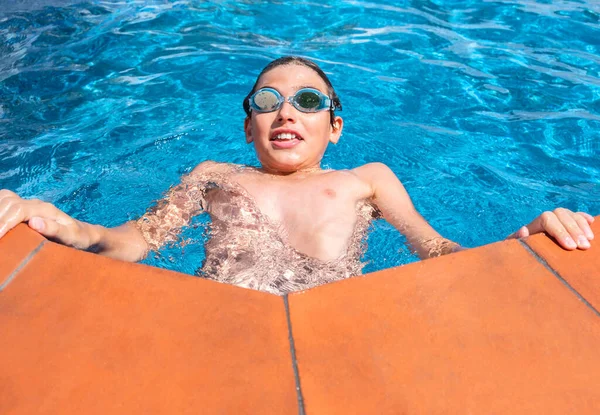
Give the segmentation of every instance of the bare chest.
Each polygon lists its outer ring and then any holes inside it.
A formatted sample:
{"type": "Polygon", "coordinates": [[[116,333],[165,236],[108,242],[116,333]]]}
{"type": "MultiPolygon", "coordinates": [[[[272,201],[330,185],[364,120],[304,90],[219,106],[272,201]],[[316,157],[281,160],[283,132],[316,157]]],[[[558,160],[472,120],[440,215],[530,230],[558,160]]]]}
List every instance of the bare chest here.
{"type": "Polygon", "coordinates": [[[350,178],[324,174],[318,177],[292,180],[280,180],[260,177],[244,176],[235,179],[251,196],[260,212],[271,221],[289,230],[297,230],[301,228],[304,232],[315,231],[328,225],[345,226],[353,227],[356,219],[356,202],[365,196],[358,185],[350,178]]]}
{"type": "Polygon", "coordinates": [[[230,230],[224,232],[235,234],[237,229],[256,231],[276,232],[282,242],[300,252],[324,260],[333,260],[344,254],[348,248],[358,222],[357,206],[359,201],[370,197],[368,185],[349,172],[329,172],[307,177],[287,178],[275,177],[251,172],[231,175],[228,179],[236,185],[228,191],[211,192],[209,199],[209,211],[214,221],[230,230]],[[264,225],[270,225],[266,231],[264,225]]]}

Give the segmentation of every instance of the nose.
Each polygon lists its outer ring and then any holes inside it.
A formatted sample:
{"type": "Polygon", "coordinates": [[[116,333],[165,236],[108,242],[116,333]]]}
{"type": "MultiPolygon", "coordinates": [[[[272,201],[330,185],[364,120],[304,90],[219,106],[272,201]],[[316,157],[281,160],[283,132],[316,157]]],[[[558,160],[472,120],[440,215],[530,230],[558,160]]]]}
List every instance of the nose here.
{"type": "Polygon", "coordinates": [[[283,103],[279,110],[278,116],[277,120],[280,122],[288,121],[289,122],[295,122],[296,118],[296,111],[297,111],[287,100],[283,102],[283,103]]]}

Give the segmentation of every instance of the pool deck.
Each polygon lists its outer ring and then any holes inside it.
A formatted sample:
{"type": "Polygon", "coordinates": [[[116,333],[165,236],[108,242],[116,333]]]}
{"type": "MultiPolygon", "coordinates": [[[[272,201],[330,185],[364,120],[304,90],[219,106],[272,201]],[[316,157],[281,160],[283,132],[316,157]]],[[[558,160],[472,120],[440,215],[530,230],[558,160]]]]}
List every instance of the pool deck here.
{"type": "MultiPolygon", "coordinates": [[[[0,241],[0,414],[283,414],[600,414],[600,238],[589,251],[565,252],[544,235],[497,243],[370,274],[280,297],[137,264],[126,263],[67,248],[48,241],[22,224],[0,241]]],[[[600,216],[592,227],[600,236],[600,216]]]]}

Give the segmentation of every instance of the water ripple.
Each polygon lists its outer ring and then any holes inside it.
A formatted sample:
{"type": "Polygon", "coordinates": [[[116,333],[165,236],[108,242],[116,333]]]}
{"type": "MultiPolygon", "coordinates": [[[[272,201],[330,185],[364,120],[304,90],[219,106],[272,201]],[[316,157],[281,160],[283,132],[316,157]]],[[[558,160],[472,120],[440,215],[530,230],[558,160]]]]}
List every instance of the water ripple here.
{"type": "MultiPolygon", "coordinates": [[[[472,246],[502,238],[543,210],[559,205],[600,214],[600,41],[600,3],[594,0],[541,2],[532,0],[483,0],[394,2],[390,0],[314,2],[254,1],[131,0],[78,3],[58,0],[32,2],[4,2],[0,17],[0,183],[27,196],[42,196],[91,221],[113,226],[136,216],[193,165],[206,159],[256,164],[254,154],[243,138],[241,102],[265,63],[284,54],[296,54],[316,60],[329,75],[344,105],[345,132],[339,144],[328,149],[324,162],[336,169],[373,161],[387,162],[403,181],[419,209],[444,234],[472,246]]],[[[387,266],[410,260],[409,255],[385,252],[386,247],[402,243],[383,225],[375,230],[374,240],[382,240],[383,249],[372,248],[366,259],[387,266]]]]}
{"type": "Polygon", "coordinates": [[[503,114],[481,111],[476,113],[494,118],[510,122],[519,121],[544,120],[556,120],[573,118],[576,119],[585,119],[589,120],[600,121],[600,115],[591,113],[582,109],[570,109],[570,110],[559,112],[545,111],[538,111],[538,112],[514,110],[507,114],[503,114]]]}

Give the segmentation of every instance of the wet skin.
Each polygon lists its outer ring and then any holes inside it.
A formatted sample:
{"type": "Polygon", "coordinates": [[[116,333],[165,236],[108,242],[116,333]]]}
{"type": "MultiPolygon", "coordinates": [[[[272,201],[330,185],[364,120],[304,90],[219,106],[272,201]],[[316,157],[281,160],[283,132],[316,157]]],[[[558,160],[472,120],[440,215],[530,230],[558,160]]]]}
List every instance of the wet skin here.
{"type": "MultiPolygon", "coordinates": [[[[279,227],[281,233],[292,247],[309,256],[323,260],[333,260],[344,253],[357,220],[356,205],[361,200],[369,200],[381,213],[383,217],[407,237],[408,242],[422,259],[463,249],[458,245],[440,236],[417,212],[402,184],[388,167],[380,163],[372,163],[350,170],[334,171],[321,169],[320,163],[327,146],[340,140],[344,122],[337,116],[332,126],[329,112],[302,113],[286,101],[280,109],[270,113],[253,113],[244,122],[246,141],[254,146],[261,168],[240,170],[229,176],[251,196],[260,212],[279,227]],[[299,140],[280,142],[272,140],[279,133],[294,134],[299,140]]],[[[137,261],[143,258],[152,246],[138,227],[130,223],[111,229],[78,221],[68,216],[52,205],[38,200],[24,200],[9,190],[0,190],[0,237],[20,222],[28,222],[31,228],[58,242],[81,249],[93,247],[97,253],[128,261],[137,261]]],[[[566,249],[588,249],[594,236],[589,225],[594,220],[589,214],[560,209],[544,213],[509,237],[523,237],[534,233],[545,232],[556,239],[557,243],[566,249]]],[[[327,93],[327,88],[323,80],[310,68],[299,65],[278,66],[263,75],[259,81],[258,88],[267,86],[276,89],[286,98],[302,88],[311,87],[327,93]]],[[[165,226],[182,227],[188,222],[191,211],[186,212],[176,201],[182,197],[175,191],[168,194],[160,207],[171,214],[165,215],[165,226]]],[[[205,161],[195,168],[186,179],[192,181],[210,172],[231,171],[231,165],[205,161]]]]}

